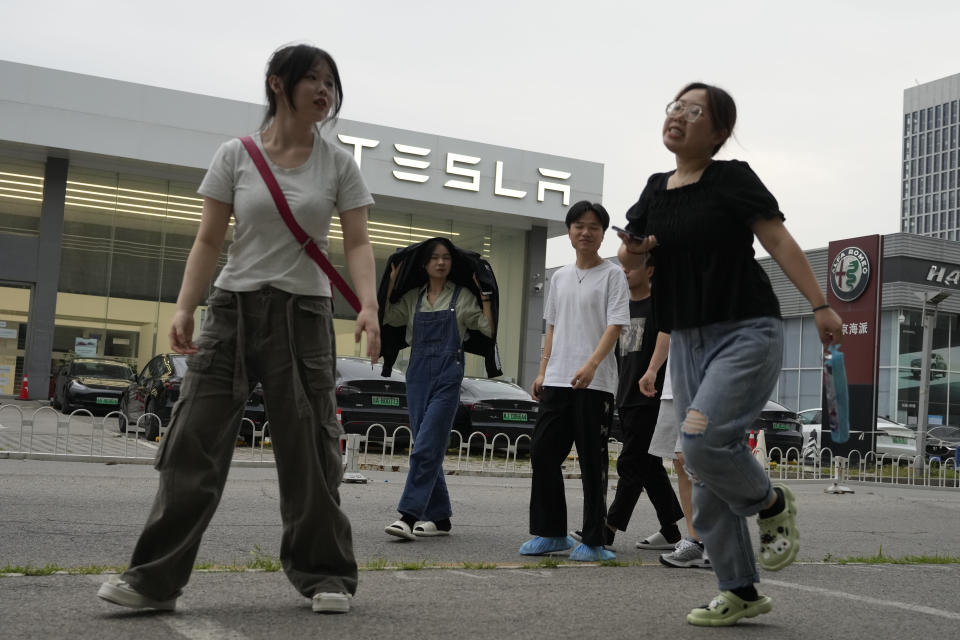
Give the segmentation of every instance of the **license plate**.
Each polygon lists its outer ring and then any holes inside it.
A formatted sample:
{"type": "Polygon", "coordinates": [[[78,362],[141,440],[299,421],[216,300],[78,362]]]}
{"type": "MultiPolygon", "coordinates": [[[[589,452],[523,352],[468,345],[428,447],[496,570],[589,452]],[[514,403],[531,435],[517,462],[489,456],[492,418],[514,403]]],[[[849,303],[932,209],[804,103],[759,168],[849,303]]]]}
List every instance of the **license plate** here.
{"type": "Polygon", "coordinates": [[[908,444],[908,440],[907,437],[901,436],[892,436],[893,443],[896,444],[900,444],[904,445],[908,444]]]}
{"type": "Polygon", "coordinates": [[[96,397],[96,404],[105,405],[118,405],[118,398],[102,397],[96,397]]]}
{"type": "Polygon", "coordinates": [[[502,415],[502,419],[505,421],[521,422],[525,422],[529,419],[526,413],[503,412],[502,415]]]}
{"type": "Polygon", "coordinates": [[[786,431],[793,430],[793,425],[789,423],[776,422],[772,424],[775,431],[786,431]]]}
{"type": "Polygon", "coordinates": [[[380,396],[372,396],[371,401],[374,406],[399,406],[400,402],[398,397],[380,396]]]}

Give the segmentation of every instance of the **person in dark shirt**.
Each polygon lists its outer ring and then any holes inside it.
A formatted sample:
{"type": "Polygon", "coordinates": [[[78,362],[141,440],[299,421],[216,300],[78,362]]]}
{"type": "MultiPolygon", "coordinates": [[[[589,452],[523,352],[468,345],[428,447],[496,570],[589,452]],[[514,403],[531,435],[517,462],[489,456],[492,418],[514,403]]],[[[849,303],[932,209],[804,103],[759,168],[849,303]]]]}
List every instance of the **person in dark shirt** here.
{"type": "MultiPolygon", "coordinates": [[[[623,446],[617,460],[618,479],[616,493],[607,515],[604,545],[612,546],[616,531],[625,531],[644,488],[656,511],[660,526],[659,531],[639,541],[636,546],[642,549],[673,549],[682,536],[676,523],[684,515],[660,457],[648,453],[658,416],[665,372],[664,365],[669,347],[669,335],[658,332],[653,316],[650,293],[650,284],[654,271],[652,254],[647,254],[645,264],[633,269],[623,269],[630,292],[630,326],[619,340],[618,357],[620,372],[616,399],[622,431],[623,446]],[[648,372],[654,380],[654,388],[646,393],[639,388],[639,382],[648,372]]],[[[571,537],[581,540],[582,531],[572,531],[571,537]]]]}
{"type": "Polygon", "coordinates": [[[653,252],[657,266],[657,281],[652,293],[658,327],[671,335],[670,371],[686,466],[693,480],[694,526],[708,550],[721,592],[709,604],[693,609],[687,616],[688,623],[701,626],[724,626],[771,611],[771,598],[759,595],[754,584],[760,582],[746,518],[757,514],[761,538],[759,564],[767,570],[781,570],[796,558],[799,543],[795,498],[787,486],[774,486],[745,443],[745,433],[773,391],[780,371],[783,341],[779,304],[765,273],[754,258],[753,243],[755,236],[811,304],[822,343],[840,342],[842,320],[829,306],[806,257],[784,226],[778,203],[746,163],[712,159],[733,132],[737,108],[727,92],[714,86],[694,82],[684,87],[668,105],[662,131],[664,145],[675,155],[676,170],[651,176],[637,203],[627,212],[629,234],[621,233],[620,261],[628,269],[640,264],[644,253],[653,252]]]}

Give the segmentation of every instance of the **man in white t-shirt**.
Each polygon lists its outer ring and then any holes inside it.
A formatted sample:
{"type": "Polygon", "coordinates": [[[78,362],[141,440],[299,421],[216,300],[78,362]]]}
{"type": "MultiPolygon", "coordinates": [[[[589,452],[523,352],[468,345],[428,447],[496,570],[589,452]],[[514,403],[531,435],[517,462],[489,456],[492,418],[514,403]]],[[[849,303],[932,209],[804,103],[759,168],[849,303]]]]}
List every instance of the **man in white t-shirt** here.
{"type": "Polygon", "coordinates": [[[570,553],[570,560],[593,561],[615,558],[614,553],[603,548],[606,513],[607,441],[618,382],[617,367],[613,349],[623,328],[629,324],[629,292],[625,276],[618,266],[603,260],[598,253],[610,217],[601,205],[583,201],[571,205],[566,217],[569,238],[576,252],[576,263],[559,268],[551,280],[544,315],[547,327],[539,373],[530,391],[541,405],[531,444],[533,474],[530,507],[530,532],[534,537],[521,545],[520,554],[537,555],[570,549],[576,542],[567,535],[567,516],[561,465],[575,443],[578,452],[584,495],[583,533],[582,543],[570,553]]]}

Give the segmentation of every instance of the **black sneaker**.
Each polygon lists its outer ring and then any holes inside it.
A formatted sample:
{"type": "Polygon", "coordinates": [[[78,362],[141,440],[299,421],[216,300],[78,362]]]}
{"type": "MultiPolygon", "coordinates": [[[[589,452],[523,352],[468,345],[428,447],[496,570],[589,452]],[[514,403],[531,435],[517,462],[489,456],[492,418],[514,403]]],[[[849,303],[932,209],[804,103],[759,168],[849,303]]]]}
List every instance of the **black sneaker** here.
{"type": "MultiPolygon", "coordinates": [[[[604,547],[612,547],[615,537],[616,532],[605,526],[605,534],[604,547]]],[[[569,536],[578,542],[583,542],[582,530],[569,531],[569,536]]]]}

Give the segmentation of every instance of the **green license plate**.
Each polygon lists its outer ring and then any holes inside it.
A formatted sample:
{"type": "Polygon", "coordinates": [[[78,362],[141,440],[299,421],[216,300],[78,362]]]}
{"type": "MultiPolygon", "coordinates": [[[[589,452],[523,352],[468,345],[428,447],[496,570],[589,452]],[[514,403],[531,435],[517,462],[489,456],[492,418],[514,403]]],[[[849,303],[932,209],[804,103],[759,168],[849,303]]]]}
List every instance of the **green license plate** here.
{"type": "Polygon", "coordinates": [[[793,425],[789,423],[775,422],[773,425],[773,429],[777,431],[784,431],[793,430],[793,425]]]}
{"type": "Polygon", "coordinates": [[[398,407],[400,403],[398,397],[372,396],[371,401],[374,406],[391,406],[398,407]]]}
{"type": "Polygon", "coordinates": [[[504,421],[527,422],[528,418],[527,413],[502,412],[502,417],[504,421]]]}
{"type": "Polygon", "coordinates": [[[892,436],[893,443],[896,444],[901,444],[903,445],[908,444],[908,440],[906,437],[902,436],[892,436]]]}
{"type": "Polygon", "coordinates": [[[96,398],[96,404],[105,405],[118,405],[118,398],[100,397],[96,398]]]}

